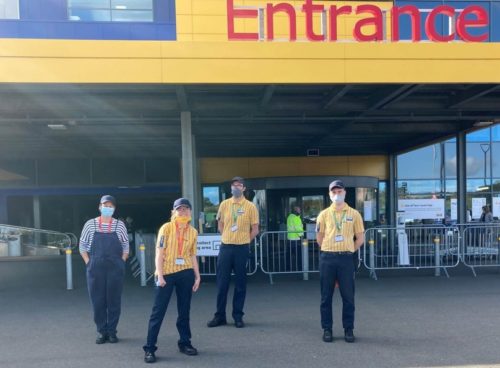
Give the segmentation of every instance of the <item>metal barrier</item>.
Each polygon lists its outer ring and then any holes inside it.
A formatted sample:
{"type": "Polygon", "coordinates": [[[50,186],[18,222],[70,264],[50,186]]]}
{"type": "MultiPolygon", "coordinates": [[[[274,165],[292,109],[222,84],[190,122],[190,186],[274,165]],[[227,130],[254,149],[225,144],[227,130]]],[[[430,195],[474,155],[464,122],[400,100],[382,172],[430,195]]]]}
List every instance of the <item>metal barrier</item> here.
{"type": "Polygon", "coordinates": [[[74,234],[68,233],[67,234],[54,231],[6,225],[0,224],[0,257],[46,256],[66,254],[66,270],[67,290],[73,290],[72,263],[72,251],[78,244],[78,240],[74,234]]]}
{"type": "MultiPolygon", "coordinates": [[[[154,277],[155,268],[156,244],[156,234],[146,234],[136,233],[136,255],[138,255],[131,260],[131,265],[134,277],[140,276],[141,282],[141,286],[146,286],[147,282],[154,277]]],[[[201,276],[216,276],[217,260],[217,256],[197,256],[201,276]]],[[[250,247],[249,260],[247,264],[247,275],[250,276],[256,273],[258,268],[258,243],[256,238],[250,247]]]]}
{"type": "Polygon", "coordinates": [[[319,246],[316,241],[316,234],[313,232],[307,232],[305,237],[300,240],[287,240],[288,231],[268,231],[262,233],[260,237],[260,267],[263,273],[268,274],[270,279],[270,283],[273,284],[273,275],[280,274],[303,274],[303,279],[308,280],[308,273],[319,272],[319,246]]]}
{"type": "MultiPolygon", "coordinates": [[[[200,273],[201,276],[215,276],[217,268],[217,256],[198,256],[198,261],[200,273]]],[[[247,264],[247,275],[250,276],[256,273],[258,269],[258,243],[256,237],[250,247],[249,258],[247,264]]]]}
{"type": "Polygon", "coordinates": [[[475,267],[487,267],[500,266],[499,252],[500,250],[500,224],[496,223],[490,223],[486,224],[473,224],[461,225],[462,229],[462,261],[466,266],[471,268],[472,272],[476,277],[475,267]]]}
{"type": "Polygon", "coordinates": [[[370,228],[365,231],[365,242],[363,248],[363,262],[373,278],[377,279],[376,271],[394,269],[435,269],[435,276],[440,276],[441,269],[449,277],[447,269],[458,266],[460,259],[460,242],[461,236],[458,227],[434,226],[411,226],[405,228],[385,227],[370,228]]]}

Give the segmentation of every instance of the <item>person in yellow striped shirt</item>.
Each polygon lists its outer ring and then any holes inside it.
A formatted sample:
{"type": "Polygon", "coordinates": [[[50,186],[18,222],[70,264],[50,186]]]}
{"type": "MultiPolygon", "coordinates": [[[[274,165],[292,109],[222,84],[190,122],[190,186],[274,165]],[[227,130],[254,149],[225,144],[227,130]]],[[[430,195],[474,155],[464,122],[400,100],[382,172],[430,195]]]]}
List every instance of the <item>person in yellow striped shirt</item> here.
{"type": "Polygon", "coordinates": [[[189,318],[192,293],[198,290],[200,283],[200,274],[196,256],[198,231],[190,224],[192,207],[188,199],[180,198],[174,202],[171,221],[166,223],[160,228],[157,239],[155,263],[156,269],[156,283],[154,304],[149,322],[147,341],[143,348],[145,352],[145,363],[152,363],[156,361],[155,351],[157,350],[156,344],[161,325],[163,320],[172,294],[175,288],[177,299],[178,316],[176,325],[180,336],[178,343],[179,351],[187,355],[197,355],[197,350],[191,345],[191,334],[189,318]]]}
{"type": "Polygon", "coordinates": [[[321,294],[321,323],[323,330],[323,342],[333,342],[332,329],[333,325],[332,310],[332,299],[336,282],[338,282],[343,304],[342,320],[343,324],[345,341],[351,343],[355,340],[353,332],[354,326],[354,292],[355,286],[354,282],[355,270],[353,258],[353,253],[357,251],[364,242],[364,229],[363,220],[359,212],[349,206],[345,201],[346,192],[344,183],[338,179],[329,184],[329,193],[332,205],[320,213],[317,219],[317,241],[320,246],[320,272],[321,294]]]}
{"type": "Polygon", "coordinates": [[[222,235],[222,244],[218,255],[216,276],[217,282],[217,309],[213,319],[207,323],[207,327],[215,327],[227,324],[226,315],[227,297],[232,271],[235,275],[235,288],[233,298],[233,308],[232,315],[237,329],[245,326],[243,320],[243,309],[246,296],[246,266],[249,256],[249,245],[259,232],[259,219],[256,205],[244,198],[245,183],[242,177],[234,177],[231,182],[232,197],[224,201],[220,205],[217,216],[219,231],[222,235]]]}

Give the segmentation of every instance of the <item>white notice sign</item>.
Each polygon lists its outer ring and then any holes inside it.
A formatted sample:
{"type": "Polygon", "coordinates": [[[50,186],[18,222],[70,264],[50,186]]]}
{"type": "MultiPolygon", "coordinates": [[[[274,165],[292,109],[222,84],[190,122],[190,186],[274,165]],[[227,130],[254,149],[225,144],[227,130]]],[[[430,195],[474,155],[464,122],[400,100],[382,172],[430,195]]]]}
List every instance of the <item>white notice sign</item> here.
{"type": "Polygon", "coordinates": [[[451,220],[458,220],[458,200],[456,199],[451,199],[451,220]]]}
{"type": "Polygon", "coordinates": [[[398,200],[398,211],[404,212],[404,218],[409,220],[436,219],[444,219],[445,206],[444,199],[414,199],[410,200],[398,200]]]}
{"type": "Polygon", "coordinates": [[[472,198],[472,219],[480,219],[482,212],[482,207],[486,205],[486,198],[472,198]]]}
{"type": "Polygon", "coordinates": [[[493,197],[492,201],[493,201],[492,211],[494,217],[500,218],[500,197],[493,197]]]}
{"type": "Polygon", "coordinates": [[[211,235],[199,234],[197,241],[197,256],[218,256],[219,251],[221,243],[221,234],[215,234],[211,235]]]}

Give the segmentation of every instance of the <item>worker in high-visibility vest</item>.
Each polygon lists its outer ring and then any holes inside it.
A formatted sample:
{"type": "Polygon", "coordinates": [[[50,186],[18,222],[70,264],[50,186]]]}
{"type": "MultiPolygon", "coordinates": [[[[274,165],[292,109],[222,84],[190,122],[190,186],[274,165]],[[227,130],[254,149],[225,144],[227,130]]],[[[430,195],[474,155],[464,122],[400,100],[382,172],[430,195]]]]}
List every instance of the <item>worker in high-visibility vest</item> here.
{"type": "Polygon", "coordinates": [[[304,234],[304,230],[301,215],[301,208],[298,206],[294,206],[291,212],[287,218],[287,236],[289,248],[287,252],[291,256],[286,258],[291,260],[290,268],[289,266],[290,271],[296,271],[302,269],[302,257],[301,240],[304,234]]]}

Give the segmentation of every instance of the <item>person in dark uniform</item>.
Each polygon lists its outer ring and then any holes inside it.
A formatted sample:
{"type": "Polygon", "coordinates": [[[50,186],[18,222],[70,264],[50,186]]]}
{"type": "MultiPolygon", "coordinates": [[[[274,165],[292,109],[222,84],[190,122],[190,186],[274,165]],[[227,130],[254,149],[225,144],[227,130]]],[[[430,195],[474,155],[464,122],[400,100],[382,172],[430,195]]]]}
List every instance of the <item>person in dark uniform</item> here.
{"type": "Polygon", "coordinates": [[[116,205],[116,199],[108,194],[101,198],[99,208],[101,216],[87,221],[83,228],[80,239],[79,248],[80,253],[86,265],[87,281],[88,289],[94,315],[94,320],[97,330],[96,344],[102,344],[108,341],[112,343],[118,342],[117,329],[121,311],[121,299],[125,269],[125,264],[129,251],[129,245],[126,227],[123,222],[113,218],[116,205]]]}
{"type": "Polygon", "coordinates": [[[156,284],[154,304],[150,318],[148,328],[147,342],[143,347],[145,354],[144,359],[145,363],[154,363],[156,359],[155,352],[157,348],[156,344],[161,326],[171,297],[174,290],[176,291],[178,316],[176,325],[179,333],[178,348],[181,353],[192,356],[198,354],[197,349],[192,346],[191,341],[190,318],[190,309],[192,293],[198,290],[200,283],[200,274],[196,256],[198,231],[191,224],[191,205],[188,199],[180,198],[174,202],[171,221],[166,223],[160,228],[157,239],[155,263],[157,280],[156,284]]]}
{"type": "Polygon", "coordinates": [[[346,192],[344,183],[338,179],[329,184],[329,193],[332,205],[320,213],[317,219],[317,241],[320,247],[320,277],[321,299],[320,311],[324,342],[333,342],[333,336],[332,299],[336,282],[338,282],[343,304],[342,319],[345,341],[351,343],[355,341],[353,331],[355,306],[354,302],[355,276],[355,268],[353,260],[353,255],[361,246],[364,242],[364,226],[362,218],[359,212],[349,206],[345,201],[346,192]]]}

